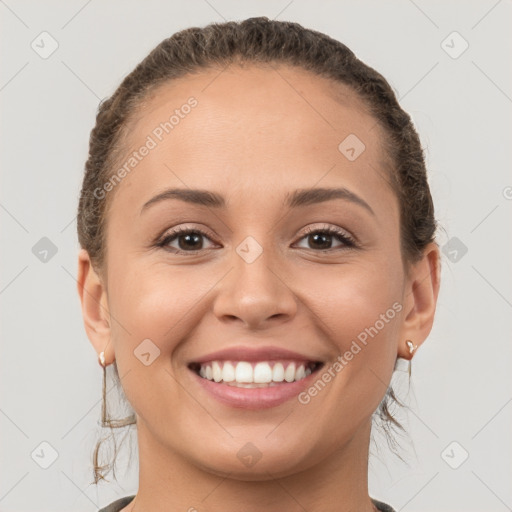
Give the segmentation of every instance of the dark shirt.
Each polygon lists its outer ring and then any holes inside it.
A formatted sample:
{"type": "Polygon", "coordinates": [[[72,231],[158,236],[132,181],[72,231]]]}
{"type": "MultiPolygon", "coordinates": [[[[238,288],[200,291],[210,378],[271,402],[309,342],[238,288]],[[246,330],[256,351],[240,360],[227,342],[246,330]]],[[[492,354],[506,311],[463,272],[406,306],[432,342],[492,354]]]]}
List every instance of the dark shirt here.
{"type": "MultiPolygon", "coordinates": [[[[135,495],[134,495],[121,498],[113,502],[106,507],[99,510],[99,512],[118,512],[125,507],[134,499],[135,495]]],[[[375,499],[371,498],[372,501],[379,511],[384,512],[396,512],[392,507],[382,502],[375,499]]]]}

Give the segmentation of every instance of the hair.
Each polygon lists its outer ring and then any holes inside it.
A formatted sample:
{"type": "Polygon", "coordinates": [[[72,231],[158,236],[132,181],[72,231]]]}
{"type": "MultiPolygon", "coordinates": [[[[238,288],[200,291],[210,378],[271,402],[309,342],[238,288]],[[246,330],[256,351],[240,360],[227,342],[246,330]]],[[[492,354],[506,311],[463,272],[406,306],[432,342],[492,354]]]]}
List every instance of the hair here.
{"type": "MultiPolygon", "coordinates": [[[[398,199],[400,215],[400,246],[405,270],[422,258],[425,247],[434,240],[437,227],[422,147],[411,118],[400,106],[393,90],[384,77],[362,61],[344,44],[320,32],[305,28],[298,23],[270,20],[265,16],[236,22],[212,23],[204,27],[192,27],[179,31],[156,46],[123,80],[111,97],[100,102],[96,117],[96,124],[90,134],[89,151],[78,207],[77,224],[78,237],[81,247],[87,250],[93,266],[100,275],[106,276],[106,219],[114,191],[109,192],[105,198],[96,197],[95,190],[102,187],[111,177],[114,169],[126,149],[123,145],[131,122],[157,87],[171,81],[203,70],[224,68],[231,64],[284,65],[308,71],[318,76],[327,78],[355,93],[354,97],[375,120],[381,134],[381,140],[387,162],[389,182],[398,199]]],[[[392,401],[403,407],[390,385],[374,416],[381,420],[391,448],[393,441],[389,435],[390,427],[404,429],[389,411],[392,401]]],[[[94,483],[104,478],[103,469],[109,470],[113,465],[99,466],[97,459],[101,439],[94,450],[94,483]]],[[[135,414],[123,420],[106,422],[111,429],[135,424],[135,414]]],[[[119,389],[119,374],[114,361],[116,383],[119,389]]]]}

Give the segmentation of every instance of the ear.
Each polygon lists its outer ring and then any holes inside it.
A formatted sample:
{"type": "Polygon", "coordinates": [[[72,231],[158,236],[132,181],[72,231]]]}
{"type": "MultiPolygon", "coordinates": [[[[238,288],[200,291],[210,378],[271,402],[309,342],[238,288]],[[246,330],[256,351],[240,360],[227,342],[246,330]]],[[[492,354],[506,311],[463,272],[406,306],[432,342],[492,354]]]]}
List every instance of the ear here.
{"type": "Polygon", "coordinates": [[[107,365],[113,362],[114,358],[113,346],[110,342],[111,337],[110,320],[106,289],[100,277],[96,272],[93,267],[86,249],[81,249],[78,258],[78,270],[77,285],[79,296],[81,301],[82,313],[84,324],[87,335],[97,354],[105,351],[105,364],[107,365]]]}
{"type": "Polygon", "coordinates": [[[405,342],[410,339],[417,348],[423,343],[429,334],[433,324],[440,284],[440,253],[437,244],[433,242],[427,245],[424,250],[422,259],[411,267],[404,292],[404,301],[405,317],[401,332],[400,343],[398,349],[398,356],[408,359],[413,359],[405,342]]]}

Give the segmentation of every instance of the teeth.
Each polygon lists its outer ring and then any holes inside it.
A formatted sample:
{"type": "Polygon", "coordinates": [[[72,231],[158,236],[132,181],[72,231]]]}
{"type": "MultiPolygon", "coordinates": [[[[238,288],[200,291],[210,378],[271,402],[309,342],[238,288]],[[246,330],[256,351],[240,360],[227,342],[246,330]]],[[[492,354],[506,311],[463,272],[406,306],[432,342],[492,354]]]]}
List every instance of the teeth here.
{"type": "Polygon", "coordinates": [[[282,382],[284,379],[284,369],[283,364],[279,363],[276,363],[273,368],[272,376],[272,380],[275,382],[282,382]]]}
{"type": "Polygon", "coordinates": [[[293,381],[295,377],[295,364],[293,363],[291,363],[287,368],[285,371],[284,375],[284,379],[288,382],[293,382],[293,381]]]}
{"type": "Polygon", "coordinates": [[[274,382],[271,382],[267,384],[265,383],[242,383],[232,382],[226,384],[233,387],[252,388],[264,388],[268,387],[277,386],[278,384],[274,382]]]}
{"type": "Polygon", "coordinates": [[[222,379],[223,372],[218,362],[216,360],[212,365],[212,370],[213,380],[216,382],[220,382],[222,379]]]}
{"type": "Polygon", "coordinates": [[[242,387],[266,387],[275,385],[284,381],[289,383],[300,380],[308,376],[312,373],[312,369],[306,365],[293,362],[258,362],[254,364],[243,361],[236,362],[222,361],[214,361],[200,365],[199,375],[211,381],[228,383],[233,386],[242,387]]]}
{"type": "Polygon", "coordinates": [[[251,364],[247,362],[239,362],[236,367],[235,372],[235,378],[236,382],[243,383],[250,383],[254,382],[253,379],[253,370],[251,364]]]}
{"type": "Polygon", "coordinates": [[[271,368],[269,364],[264,362],[259,362],[261,363],[257,363],[254,369],[253,382],[256,383],[269,383],[272,381],[272,377],[273,373],[271,368]]]}
{"type": "Polygon", "coordinates": [[[222,374],[222,380],[225,382],[231,382],[235,381],[235,370],[234,366],[230,363],[226,362],[223,367],[222,374]]]}

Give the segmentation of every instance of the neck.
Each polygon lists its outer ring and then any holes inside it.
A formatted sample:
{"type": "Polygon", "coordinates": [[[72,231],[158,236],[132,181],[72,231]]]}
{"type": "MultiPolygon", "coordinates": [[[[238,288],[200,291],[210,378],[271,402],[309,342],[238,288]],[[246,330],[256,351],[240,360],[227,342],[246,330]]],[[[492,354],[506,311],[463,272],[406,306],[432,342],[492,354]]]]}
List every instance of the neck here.
{"type": "Polygon", "coordinates": [[[269,477],[258,481],[240,480],[232,477],[213,474],[183,458],[180,454],[158,443],[140,420],[137,425],[139,448],[139,488],[136,498],[121,512],[156,512],[209,510],[207,512],[238,512],[242,509],[247,512],[280,512],[284,510],[291,512],[347,512],[355,510],[362,512],[372,512],[376,511],[368,494],[368,462],[371,421],[367,421],[341,449],[331,453],[306,470],[282,477],[274,477],[273,468],[266,472],[269,477]]]}

